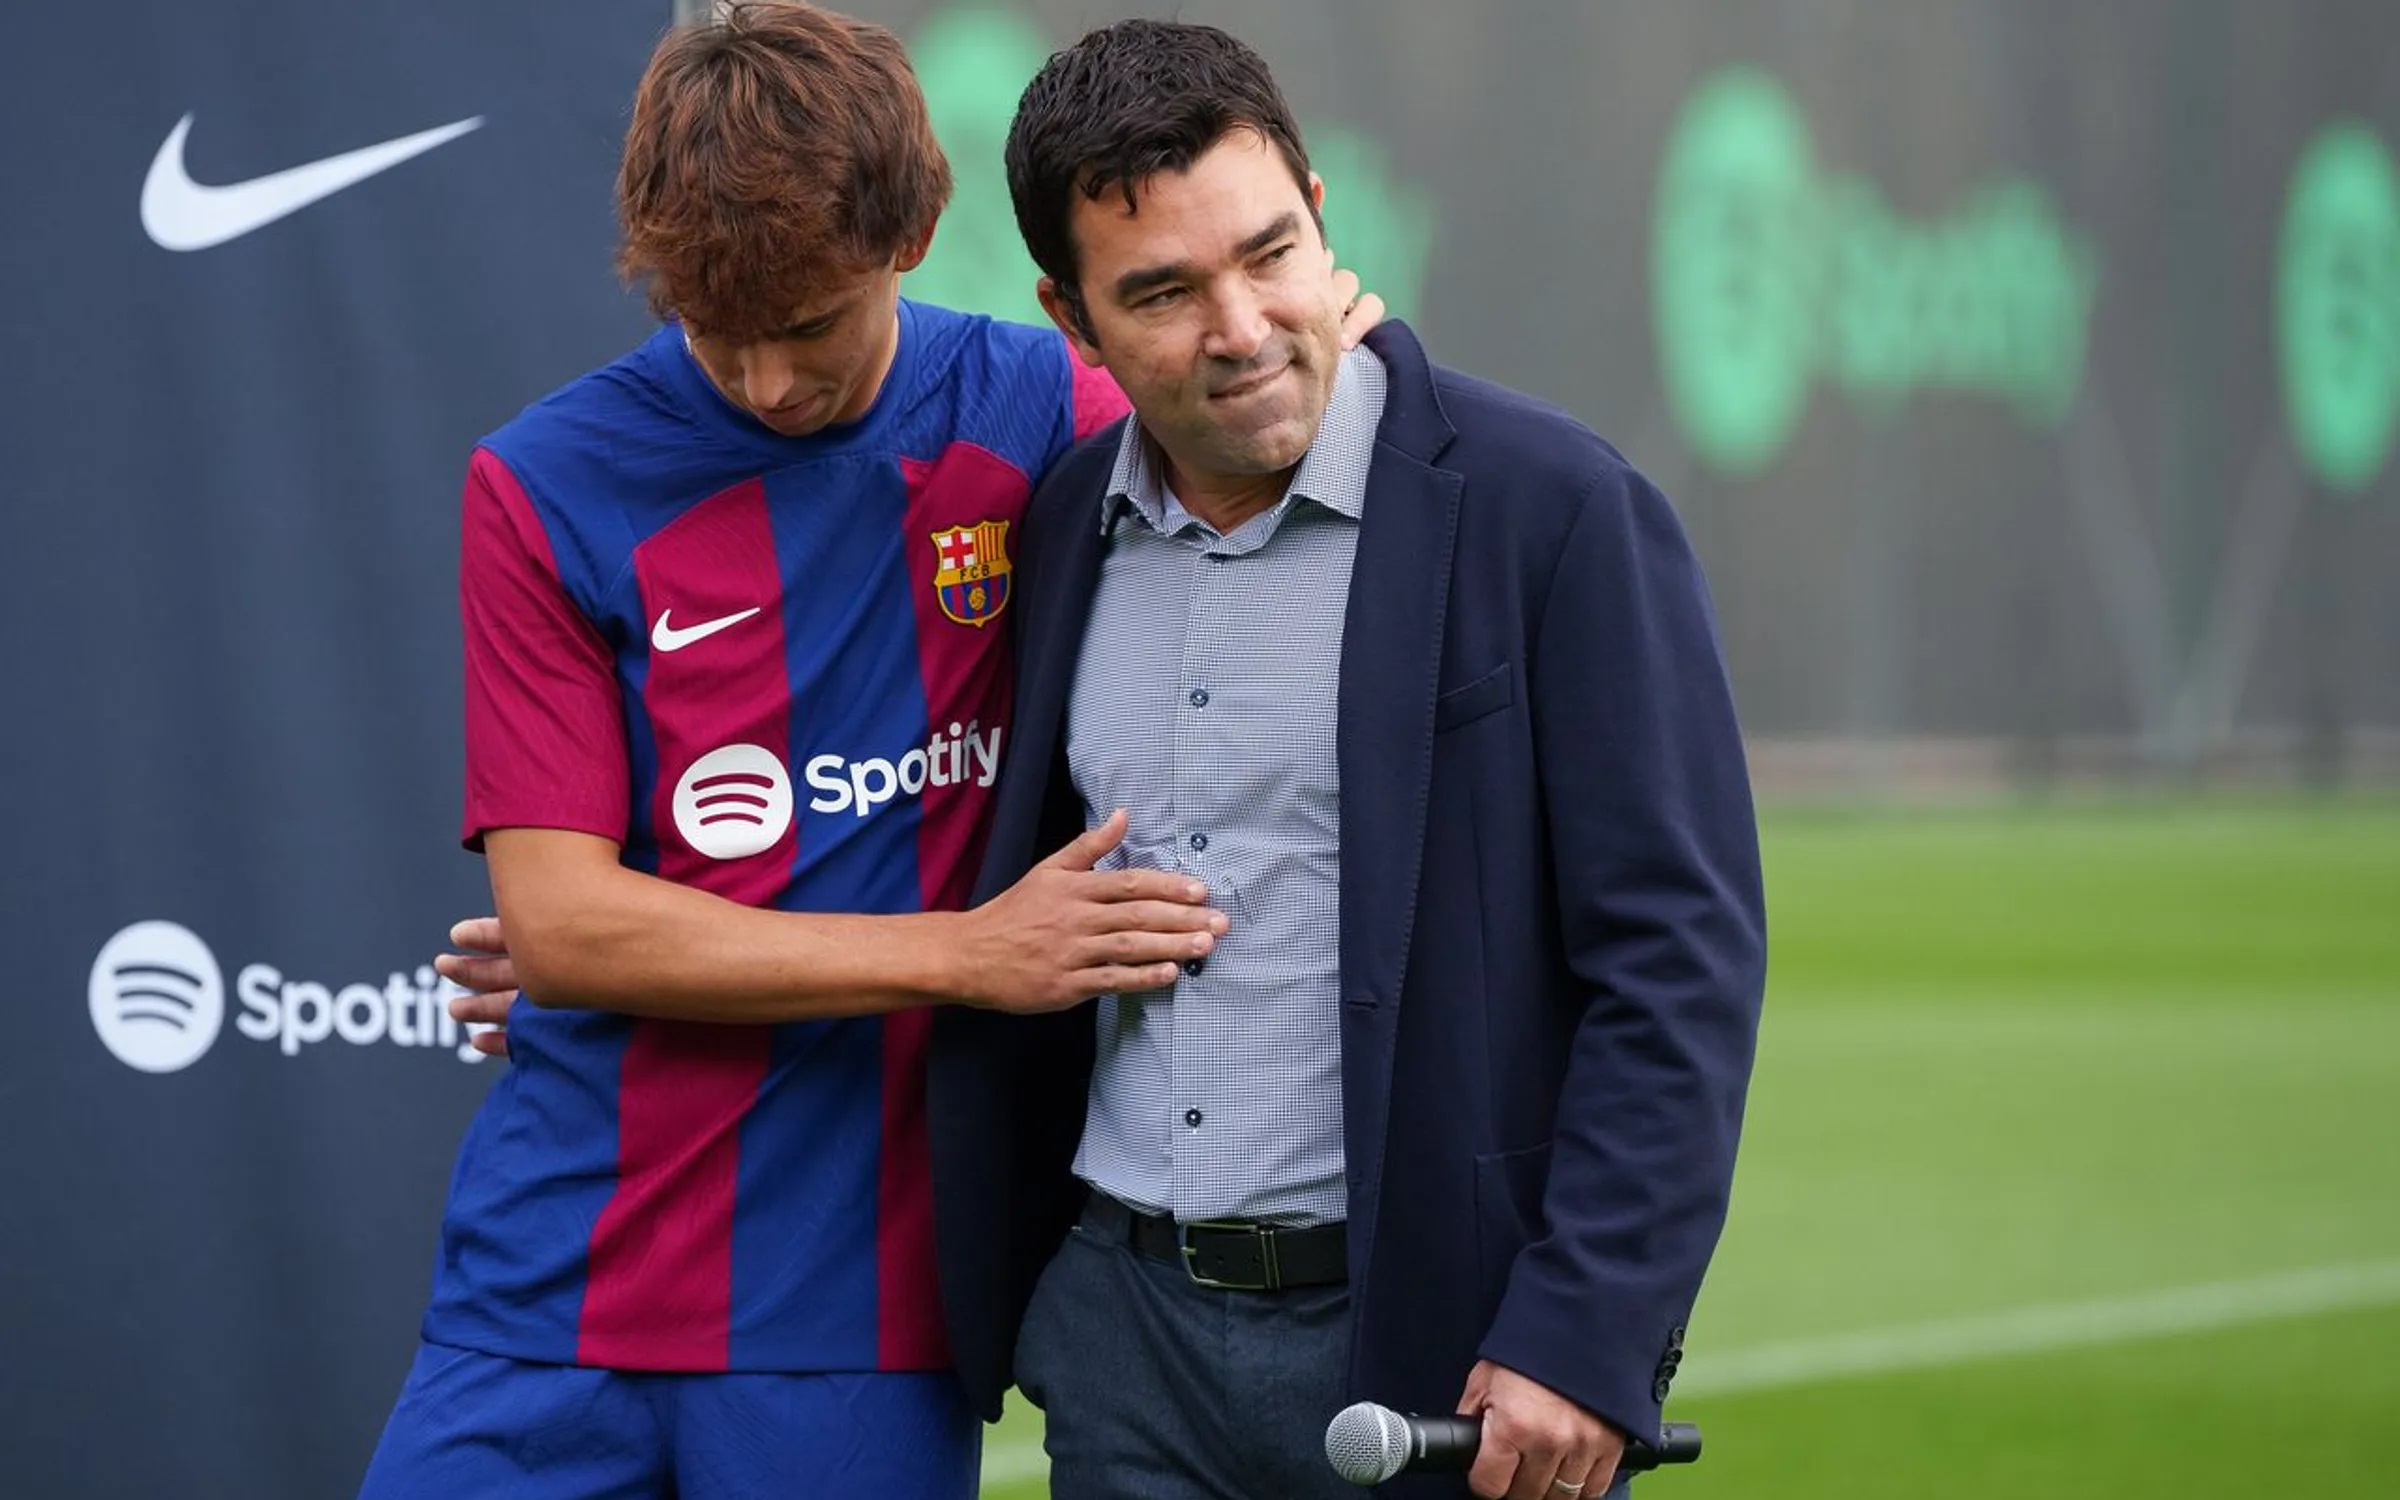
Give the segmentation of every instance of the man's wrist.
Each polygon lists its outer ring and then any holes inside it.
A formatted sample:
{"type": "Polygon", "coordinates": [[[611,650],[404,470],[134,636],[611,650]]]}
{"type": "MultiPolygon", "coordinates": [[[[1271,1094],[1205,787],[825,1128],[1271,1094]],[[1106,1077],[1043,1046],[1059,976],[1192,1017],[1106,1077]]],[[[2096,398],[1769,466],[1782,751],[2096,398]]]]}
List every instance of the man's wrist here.
{"type": "Polygon", "coordinates": [[[935,911],[918,914],[909,920],[910,929],[901,942],[904,988],[926,1004],[973,1004],[976,934],[972,912],[935,911]]]}

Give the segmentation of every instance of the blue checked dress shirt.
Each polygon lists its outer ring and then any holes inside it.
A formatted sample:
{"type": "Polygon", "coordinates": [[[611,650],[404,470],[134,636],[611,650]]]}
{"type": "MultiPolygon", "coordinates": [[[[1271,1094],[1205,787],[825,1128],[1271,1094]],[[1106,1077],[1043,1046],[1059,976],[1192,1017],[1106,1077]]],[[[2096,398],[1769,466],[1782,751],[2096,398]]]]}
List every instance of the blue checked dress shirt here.
{"type": "Polygon", "coordinates": [[[1069,710],[1067,760],[1090,825],[1123,806],[1131,831],[1112,863],[1185,872],[1203,880],[1232,924],[1211,955],[1169,989],[1104,997],[1097,1008],[1098,1051],[1076,1171],[1084,1180],[1132,1205],[1187,1221],[1240,1217],[1296,1226],[1341,1220],[1345,1213],[1338,1007],[1339,774],[1334,744],[1344,613],[1388,375],[1364,347],[1344,355],[1321,428],[1281,501],[1224,536],[1187,514],[1163,482],[1160,456],[1136,423],[1128,423],[1101,513],[1107,543],[1069,710]]]}

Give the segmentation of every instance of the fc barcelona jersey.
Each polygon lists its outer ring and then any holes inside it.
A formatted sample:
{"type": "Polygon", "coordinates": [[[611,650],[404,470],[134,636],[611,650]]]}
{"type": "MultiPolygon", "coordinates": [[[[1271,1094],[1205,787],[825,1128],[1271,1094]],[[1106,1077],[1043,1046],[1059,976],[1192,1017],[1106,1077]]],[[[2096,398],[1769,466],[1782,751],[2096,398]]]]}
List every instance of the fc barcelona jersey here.
{"type": "MultiPolygon", "coordinates": [[[[971,890],[1009,720],[1013,534],[1035,478],[1076,439],[1125,413],[1116,387],[1077,364],[1058,334],[903,302],[897,356],[871,408],[859,421],[802,438],[780,437],[722,399],[673,328],[529,408],[477,448],[467,480],[461,561],[467,701],[466,838],[506,826],[576,830],[619,841],[628,866],[756,907],[875,914],[961,907],[971,890]]],[[[426,1337],[519,1359],[647,1370],[923,1370],[947,1365],[934,1264],[923,1098],[927,1016],[922,1012],[755,1027],[709,1026],[520,1005],[510,1020],[512,1060],[471,1127],[452,1181],[426,1337]]]]}

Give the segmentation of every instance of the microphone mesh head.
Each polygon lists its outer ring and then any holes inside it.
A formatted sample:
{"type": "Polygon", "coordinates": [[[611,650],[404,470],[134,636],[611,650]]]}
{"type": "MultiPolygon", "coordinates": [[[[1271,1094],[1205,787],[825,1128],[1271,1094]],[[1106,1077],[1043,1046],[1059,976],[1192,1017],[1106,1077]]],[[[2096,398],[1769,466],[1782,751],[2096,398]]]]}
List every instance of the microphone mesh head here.
{"type": "Polygon", "coordinates": [[[1329,1423],[1325,1438],[1326,1453],[1333,1470],[1347,1481],[1361,1486],[1379,1484],[1400,1474],[1411,1454],[1405,1419],[1398,1413],[1373,1402],[1359,1402],[1343,1410],[1329,1423]]]}

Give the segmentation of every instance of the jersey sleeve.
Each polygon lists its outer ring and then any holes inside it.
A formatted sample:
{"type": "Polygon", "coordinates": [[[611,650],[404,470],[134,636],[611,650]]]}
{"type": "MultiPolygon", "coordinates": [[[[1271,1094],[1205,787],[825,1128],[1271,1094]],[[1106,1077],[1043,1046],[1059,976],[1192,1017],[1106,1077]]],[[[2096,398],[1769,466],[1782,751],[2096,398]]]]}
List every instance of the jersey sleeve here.
{"type": "Polygon", "coordinates": [[[466,784],[462,837],[468,848],[480,851],[484,832],[503,827],[538,827],[590,833],[623,843],[628,824],[629,760],[621,700],[609,645],[568,594],[559,576],[550,541],[529,499],[503,461],[480,448],[471,461],[463,502],[460,580],[464,655],[466,784]]]}
{"type": "Polygon", "coordinates": [[[1085,364],[1069,344],[1066,353],[1070,376],[1071,445],[1117,422],[1131,412],[1130,404],[1121,389],[1106,369],[1085,364]]]}

